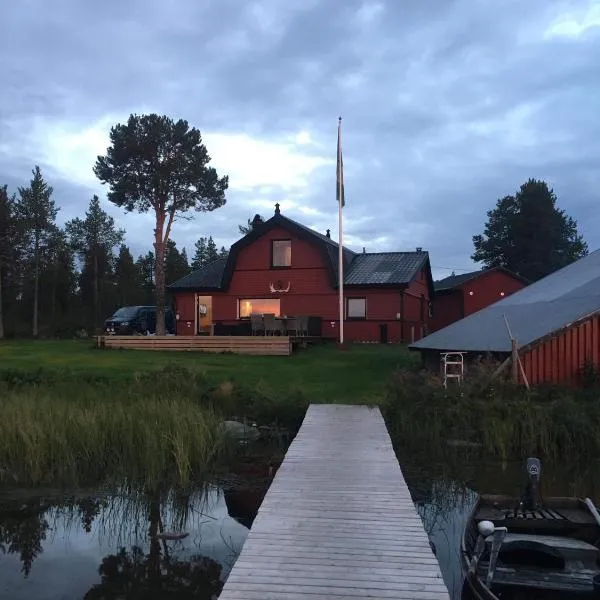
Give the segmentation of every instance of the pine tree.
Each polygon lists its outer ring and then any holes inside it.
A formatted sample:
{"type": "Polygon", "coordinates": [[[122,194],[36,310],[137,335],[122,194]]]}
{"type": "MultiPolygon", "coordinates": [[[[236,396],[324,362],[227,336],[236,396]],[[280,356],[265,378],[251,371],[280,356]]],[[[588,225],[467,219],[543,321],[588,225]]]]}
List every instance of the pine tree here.
{"type": "Polygon", "coordinates": [[[192,260],[191,266],[192,270],[197,270],[203,267],[206,263],[206,238],[202,237],[195,242],[195,251],[194,256],[192,260]]]}
{"type": "Polygon", "coordinates": [[[115,279],[118,296],[118,302],[120,306],[136,305],[140,303],[145,303],[145,295],[142,291],[143,281],[139,263],[135,263],[129,248],[123,244],[120,247],[118,256],[115,263],[115,279]]]}
{"type": "Polygon", "coordinates": [[[219,253],[216,244],[211,236],[207,239],[206,248],[206,263],[204,264],[209,264],[215,260],[219,257],[219,253]]]}
{"type": "Polygon", "coordinates": [[[42,261],[52,237],[56,232],[55,222],[58,211],[52,198],[53,188],[44,181],[39,166],[35,166],[29,187],[19,187],[20,198],[16,205],[17,218],[23,231],[25,255],[30,265],[31,280],[33,284],[32,331],[33,336],[37,337],[39,333],[39,284],[42,261]]]}
{"type": "MultiPolygon", "coordinates": [[[[101,325],[101,295],[102,281],[106,282],[108,276],[112,270],[113,252],[114,248],[122,242],[124,235],[124,230],[116,229],[114,219],[105,212],[101,207],[98,196],[94,195],[90,201],[88,210],[85,215],[85,219],[76,218],[66,223],[66,230],[70,236],[72,246],[84,263],[84,267],[91,270],[92,299],[93,309],[91,322],[96,330],[101,325]]],[[[114,296],[111,289],[109,295],[114,296]]]]}
{"type": "Polygon", "coordinates": [[[14,194],[12,197],[8,195],[7,186],[1,186],[0,189],[0,339],[4,339],[5,333],[4,323],[5,315],[5,309],[8,283],[10,274],[15,270],[17,259],[16,251],[17,239],[16,201],[14,194]]]}
{"type": "Polygon", "coordinates": [[[177,250],[176,244],[173,240],[169,240],[167,244],[165,263],[165,276],[167,285],[168,285],[176,281],[190,272],[190,268],[187,260],[187,256],[184,249],[181,253],[177,250]]]}

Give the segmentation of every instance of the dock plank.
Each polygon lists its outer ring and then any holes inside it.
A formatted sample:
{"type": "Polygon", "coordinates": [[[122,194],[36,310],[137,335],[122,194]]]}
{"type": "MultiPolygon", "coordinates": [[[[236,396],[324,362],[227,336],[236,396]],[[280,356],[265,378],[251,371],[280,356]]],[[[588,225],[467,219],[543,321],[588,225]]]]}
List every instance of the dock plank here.
{"type": "Polygon", "coordinates": [[[220,596],[221,600],[317,600],[321,598],[450,600],[437,562],[394,453],[391,441],[379,409],[363,406],[327,405],[312,404],[265,497],[246,541],[220,596]]]}

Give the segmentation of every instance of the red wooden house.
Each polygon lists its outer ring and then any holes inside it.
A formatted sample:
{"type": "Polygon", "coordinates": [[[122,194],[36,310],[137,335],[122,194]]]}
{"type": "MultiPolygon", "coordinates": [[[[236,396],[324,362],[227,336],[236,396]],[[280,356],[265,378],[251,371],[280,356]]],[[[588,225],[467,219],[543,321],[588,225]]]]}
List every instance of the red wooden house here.
{"type": "MultiPolygon", "coordinates": [[[[323,235],[282,215],[277,204],[274,216],[263,223],[257,223],[253,230],[233,245],[227,258],[219,259],[171,284],[168,288],[174,298],[178,320],[177,335],[227,334],[248,333],[250,314],[306,315],[311,317],[311,334],[334,339],[339,337],[338,260],[338,244],[327,235],[323,235]]],[[[427,334],[433,288],[433,283],[428,253],[420,248],[413,252],[358,253],[344,247],[344,286],[345,306],[344,339],[350,341],[394,342],[419,340],[427,334]]]]}
{"type": "Polygon", "coordinates": [[[433,301],[433,312],[430,327],[431,331],[437,331],[496,302],[525,287],[528,283],[524,278],[502,267],[496,267],[447,277],[434,283],[435,295],[433,301]]]}

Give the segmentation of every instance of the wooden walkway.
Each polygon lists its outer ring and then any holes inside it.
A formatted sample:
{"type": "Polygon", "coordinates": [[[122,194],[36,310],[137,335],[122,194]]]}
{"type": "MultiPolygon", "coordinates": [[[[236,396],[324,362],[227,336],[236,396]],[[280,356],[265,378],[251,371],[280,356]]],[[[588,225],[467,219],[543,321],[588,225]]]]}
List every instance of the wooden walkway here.
{"type": "Polygon", "coordinates": [[[220,600],[276,600],[375,599],[448,600],[449,596],[420,518],[415,508],[392,447],[391,441],[379,409],[361,406],[313,405],[309,407],[301,429],[291,445],[266,495],[246,541],[220,596],[220,600]]]}

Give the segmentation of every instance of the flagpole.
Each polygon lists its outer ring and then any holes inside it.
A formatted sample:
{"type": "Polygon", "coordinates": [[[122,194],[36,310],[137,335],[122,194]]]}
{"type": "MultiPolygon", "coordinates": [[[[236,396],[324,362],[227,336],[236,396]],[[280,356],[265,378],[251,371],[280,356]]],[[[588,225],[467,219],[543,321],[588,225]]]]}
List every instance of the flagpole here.
{"type": "Polygon", "coordinates": [[[338,273],[339,279],[338,283],[339,291],[339,343],[343,346],[344,340],[344,307],[343,284],[344,279],[343,268],[343,223],[342,214],[344,194],[343,183],[343,177],[341,153],[341,124],[342,118],[339,116],[338,127],[338,150],[337,165],[338,171],[337,175],[338,189],[338,234],[339,238],[338,243],[338,273]]]}

